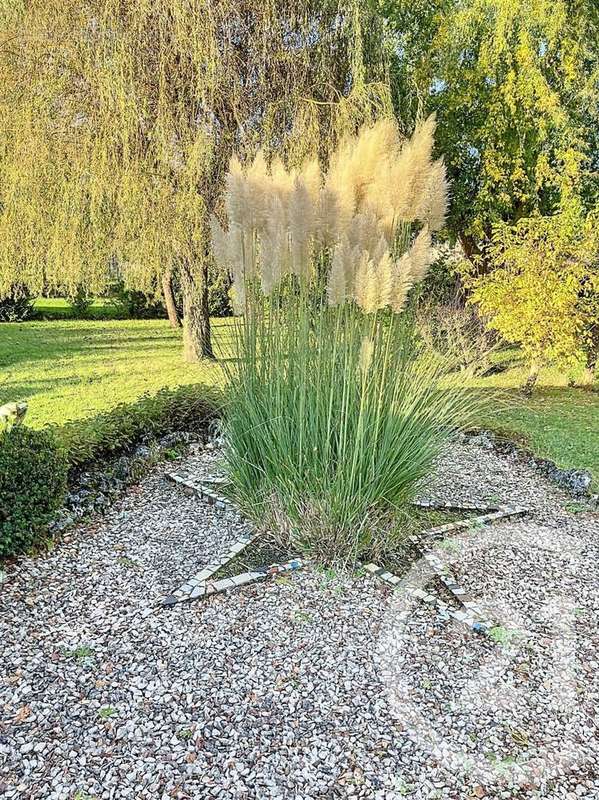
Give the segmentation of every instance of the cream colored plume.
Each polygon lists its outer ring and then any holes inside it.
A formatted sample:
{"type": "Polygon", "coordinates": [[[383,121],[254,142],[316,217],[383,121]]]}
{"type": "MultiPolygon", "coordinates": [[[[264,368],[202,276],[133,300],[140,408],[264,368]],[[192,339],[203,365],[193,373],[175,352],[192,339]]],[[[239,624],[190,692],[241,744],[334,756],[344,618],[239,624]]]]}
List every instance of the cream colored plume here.
{"type": "Polygon", "coordinates": [[[322,188],[322,176],[320,166],[317,159],[312,159],[304,164],[301,170],[301,177],[309,193],[314,209],[318,206],[321,188],[322,188]]]}
{"type": "Polygon", "coordinates": [[[270,186],[271,192],[278,196],[286,212],[288,207],[289,197],[293,188],[296,175],[295,170],[288,170],[280,159],[276,158],[271,165],[270,176],[271,181],[270,186]]]}
{"type": "Polygon", "coordinates": [[[388,307],[392,302],[395,283],[396,267],[389,251],[387,249],[377,261],[373,260],[367,251],[363,252],[357,266],[354,282],[355,289],[354,295],[357,305],[366,313],[371,313],[388,307]]]}
{"type": "Polygon", "coordinates": [[[312,239],[315,232],[316,208],[308,186],[302,175],[297,175],[289,199],[289,230],[293,273],[300,277],[309,278],[311,269],[311,251],[312,239]]]}
{"type": "Polygon", "coordinates": [[[288,168],[278,157],[269,164],[261,151],[245,170],[236,157],[232,158],[226,182],[225,208],[227,213],[226,231],[215,218],[211,223],[213,250],[217,262],[232,272],[236,297],[243,298],[246,280],[257,277],[264,293],[269,295],[290,273],[307,286],[317,273],[314,263],[329,264],[326,295],[331,306],[353,301],[367,313],[390,307],[397,312],[404,307],[410,287],[424,278],[431,262],[431,233],[443,225],[447,208],[447,183],[443,160],[432,161],[435,120],[432,116],[417,127],[412,137],[404,142],[394,121],[387,119],[361,129],[358,135],[344,139],[330,158],[329,169],[324,175],[316,158],[306,162],[297,169],[288,168]],[[416,226],[422,225],[421,231],[409,247],[416,226]]]}
{"type": "Polygon", "coordinates": [[[261,149],[255,157],[245,176],[245,197],[247,205],[247,224],[255,230],[260,230],[266,222],[267,206],[271,192],[270,187],[271,179],[268,173],[267,164],[264,154],[261,149]]]}
{"type": "Polygon", "coordinates": [[[373,260],[377,260],[382,256],[382,252],[381,248],[386,249],[386,244],[383,230],[375,214],[369,208],[363,212],[356,214],[351,221],[348,231],[348,237],[352,246],[358,246],[362,249],[368,252],[373,260]]]}
{"type": "Polygon", "coordinates": [[[413,284],[409,270],[409,258],[407,254],[403,254],[405,255],[399,260],[395,274],[390,306],[394,313],[400,313],[405,307],[410,289],[412,288],[413,284]]]}
{"type": "Polygon", "coordinates": [[[395,265],[388,249],[381,256],[376,264],[376,275],[378,286],[378,308],[384,308],[390,305],[392,301],[395,277],[395,265]]]}
{"type": "Polygon", "coordinates": [[[329,305],[335,307],[344,304],[349,296],[349,291],[354,279],[353,270],[353,259],[351,247],[346,237],[342,237],[335,248],[333,253],[327,286],[327,293],[329,305]]]}
{"type": "Polygon", "coordinates": [[[446,170],[443,159],[439,159],[431,166],[422,195],[421,200],[415,212],[416,218],[426,223],[431,231],[438,231],[444,226],[448,208],[448,190],[446,176],[446,170]]]}
{"type": "Polygon", "coordinates": [[[432,260],[432,243],[430,231],[427,227],[424,227],[416,238],[408,253],[410,265],[410,274],[414,284],[423,280],[426,276],[432,260]]]}
{"type": "Polygon", "coordinates": [[[374,342],[372,338],[367,336],[364,336],[361,343],[359,359],[359,367],[363,377],[366,376],[371,366],[374,353],[374,342]]]}
{"type": "Polygon", "coordinates": [[[379,306],[379,295],[376,269],[374,264],[365,250],[358,264],[355,276],[355,285],[354,294],[356,303],[364,312],[369,314],[378,310],[379,306]]]}
{"type": "Polygon", "coordinates": [[[349,207],[340,200],[338,193],[328,186],[321,189],[317,211],[317,219],[316,232],[317,240],[321,247],[326,248],[333,247],[342,237],[348,233],[352,219],[352,213],[349,207]]]}
{"type": "Polygon", "coordinates": [[[278,284],[282,277],[286,273],[289,261],[289,251],[288,238],[285,220],[285,211],[280,196],[276,195],[271,200],[268,210],[266,225],[261,240],[261,250],[260,254],[261,268],[261,284],[264,294],[269,295],[278,284]]]}
{"type": "Polygon", "coordinates": [[[393,227],[393,220],[404,220],[413,221],[418,218],[418,211],[422,202],[422,197],[427,186],[432,167],[431,157],[436,123],[433,115],[424,122],[418,125],[411,138],[401,146],[393,163],[389,163],[389,170],[381,176],[381,180],[373,190],[370,202],[378,207],[381,213],[386,204],[387,211],[384,215],[387,225],[393,227]]]}
{"type": "Polygon", "coordinates": [[[357,136],[344,139],[332,159],[327,179],[327,185],[342,196],[347,204],[354,212],[362,209],[372,184],[376,182],[388,162],[390,156],[397,147],[399,137],[396,124],[390,119],[383,119],[370,127],[364,126],[357,136]]]}

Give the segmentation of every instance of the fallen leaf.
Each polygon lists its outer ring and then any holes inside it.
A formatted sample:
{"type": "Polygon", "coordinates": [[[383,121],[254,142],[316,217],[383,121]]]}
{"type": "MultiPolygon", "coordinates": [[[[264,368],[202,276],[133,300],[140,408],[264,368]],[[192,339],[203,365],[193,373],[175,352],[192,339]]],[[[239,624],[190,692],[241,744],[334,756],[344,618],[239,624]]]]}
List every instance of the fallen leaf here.
{"type": "Polygon", "coordinates": [[[22,706],[17,712],[15,716],[15,722],[18,723],[24,722],[31,714],[31,708],[28,706],[22,706]]]}

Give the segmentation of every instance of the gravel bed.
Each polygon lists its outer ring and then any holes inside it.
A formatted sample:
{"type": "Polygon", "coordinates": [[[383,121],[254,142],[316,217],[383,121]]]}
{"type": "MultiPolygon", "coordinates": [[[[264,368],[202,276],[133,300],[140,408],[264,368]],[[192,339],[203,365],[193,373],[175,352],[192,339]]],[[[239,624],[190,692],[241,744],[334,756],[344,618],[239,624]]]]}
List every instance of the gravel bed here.
{"type": "MultiPolygon", "coordinates": [[[[385,800],[404,798],[599,798],[597,635],[599,516],[579,507],[525,466],[472,444],[454,445],[440,462],[437,477],[423,492],[425,499],[526,505],[534,509],[531,518],[457,536],[438,550],[467,589],[501,617],[495,642],[478,636],[416,603],[401,623],[406,598],[367,577],[324,573],[316,568],[200,602],[158,610],[156,601],[221,552],[246,530],[236,515],[198,501],[164,478],[174,464],[163,465],[132,489],[103,517],[73,528],[48,556],[12,563],[0,595],[0,797],[37,800],[258,798],[369,798],[385,800]]],[[[197,449],[175,467],[208,475],[217,471],[217,452],[197,449]]],[[[422,579],[416,569],[409,580],[422,579]]]]}

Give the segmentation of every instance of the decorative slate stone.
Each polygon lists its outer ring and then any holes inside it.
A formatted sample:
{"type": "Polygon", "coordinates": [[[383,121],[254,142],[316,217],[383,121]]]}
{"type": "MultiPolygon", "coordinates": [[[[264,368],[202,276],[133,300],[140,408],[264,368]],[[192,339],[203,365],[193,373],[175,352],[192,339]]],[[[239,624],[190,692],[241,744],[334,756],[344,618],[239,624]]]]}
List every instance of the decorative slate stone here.
{"type": "MultiPolygon", "coordinates": [[[[173,595],[181,600],[194,599],[263,579],[267,576],[300,568],[303,563],[299,558],[284,564],[261,568],[253,572],[209,582],[210,577],[245,549],[260,534],[256,534],[242,537],[232,545],[228,552],[191,578],[173,595]],[[195,591],[203,586],[205,591],[195,591]]],[[[452,577],[449,568],[433,553],[422,549],[420,539],[412,536],[410,540],[431,568],[432,572],[470,615],[454,610],[434,595],[413,588],[409,590],[412,596],[437,607],[438,611],[466,623],[474,630],[484,632],[494,625],[491,621],[483,620],[476,603],[452,577]]],[[[425,537],[437,539],[448,533],[479,527],[501,520],[507,520],[529,514],[528,510],[523,508],[508,508],[482,507],[468,504],[458,505],[447,502],[441,503],[423,500],[412,503],[417,507],[432,510],[443,510],[453,512],[480,512],[478,516],[435,527],[425,533],[425,537]]],[[[201,498],[220,509],[228,508],[236,510],[230,501],[213,490],[214,484],[222,483],[225,479],[209,478],[200,483],[174,473],[167,475],[170,479],[193,491],[201,498]]],[[[381,567],[369,563],[365,569],[394,587],[400,583],[400,578],[381,567]]]]}
{"type": "Polygon", "coordinates": [[[167,607],[176,605],[178,601],[178,598],[172,595],[171,595],[164,597],[161,603],[162,605],[167,607]]]}

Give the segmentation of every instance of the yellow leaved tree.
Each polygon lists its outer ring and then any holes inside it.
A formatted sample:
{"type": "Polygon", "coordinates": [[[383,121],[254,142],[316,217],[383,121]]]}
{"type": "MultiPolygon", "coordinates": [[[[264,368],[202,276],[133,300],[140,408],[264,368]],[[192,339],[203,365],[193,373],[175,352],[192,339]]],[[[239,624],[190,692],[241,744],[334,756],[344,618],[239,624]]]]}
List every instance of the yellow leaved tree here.
{"type": "Polygon", "coordinates": [[[566,368],[581,364],[594,371],[599,351],[599,220],[597,212],[584,215],[580,203],[574,201],[554,216],[524,218],[514,225],[500,225],[495,228],[489,255],[494,267],[492,273],[474,280],[472,299],[489,318],[489,322],[506,340],[519,344],[529,360],[531,370],[525,388],[532,390],[540,367],[548,363],[556,363],[566,368]]]}

